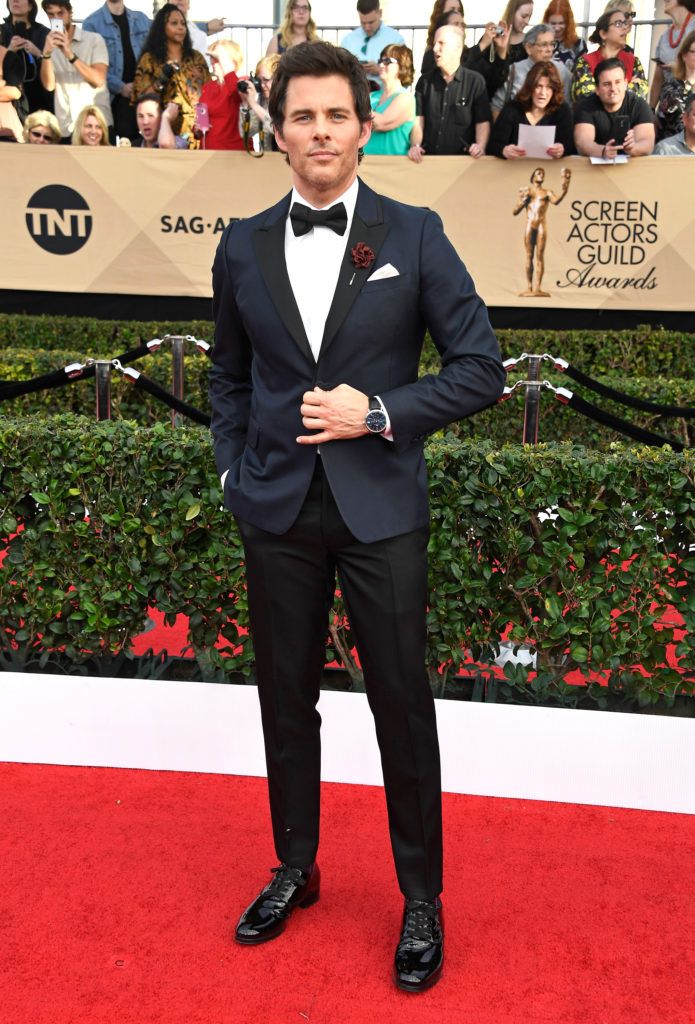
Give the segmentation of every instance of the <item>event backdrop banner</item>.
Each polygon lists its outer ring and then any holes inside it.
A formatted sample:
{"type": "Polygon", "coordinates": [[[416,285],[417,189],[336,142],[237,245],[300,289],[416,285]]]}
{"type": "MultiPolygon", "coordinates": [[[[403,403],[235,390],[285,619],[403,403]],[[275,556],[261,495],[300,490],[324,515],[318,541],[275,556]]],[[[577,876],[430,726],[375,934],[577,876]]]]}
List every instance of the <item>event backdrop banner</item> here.
{"type": "MultiPolygon", "coordinates": [[[[395,199],[432,208],[441,215],[447,233],[472,274],[481,295],[489,305],[662,310],[689,310],[695,293],[695,208],[690,200],[694,166],[683,158],[643,158],[625,165],[593,166],[582,157],[558,161],[502,161],[491,158],[427,157],[420,166],[397,157],[367,157],[359,171],[368,185],[395,199]]],[[[253,159],[242,153],[161,152],[125,149],[4,146],[2,150],[4,264],[0,286],[5,289],[203,297],[211,295],[210,270],[216,245],[226,224],[271,206],[290,189],[290,171],[280,153],[253,159]]]]}

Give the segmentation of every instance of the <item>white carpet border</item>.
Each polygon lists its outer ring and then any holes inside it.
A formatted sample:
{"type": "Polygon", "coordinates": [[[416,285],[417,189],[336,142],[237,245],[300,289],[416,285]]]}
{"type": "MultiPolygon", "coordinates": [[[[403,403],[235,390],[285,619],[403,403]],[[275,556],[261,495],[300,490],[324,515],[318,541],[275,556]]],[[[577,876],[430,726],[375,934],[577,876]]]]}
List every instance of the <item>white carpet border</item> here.
{"type": "MultiPolygon", "coordinates": [[[[444,789],[449,792],[695,813],[695,722],[684,718],[437,701],[444,789]]],[[[177,682],[65,677],[4,673],[0,675],[0,761],[204,772],[263,776],[265,771],[256,687],[177,682]]],[[[323,777],[326,781],[381,785],[381,770],[371,715],[364,695],[323,691],[319,707],[323,718],[323,777]]]]}

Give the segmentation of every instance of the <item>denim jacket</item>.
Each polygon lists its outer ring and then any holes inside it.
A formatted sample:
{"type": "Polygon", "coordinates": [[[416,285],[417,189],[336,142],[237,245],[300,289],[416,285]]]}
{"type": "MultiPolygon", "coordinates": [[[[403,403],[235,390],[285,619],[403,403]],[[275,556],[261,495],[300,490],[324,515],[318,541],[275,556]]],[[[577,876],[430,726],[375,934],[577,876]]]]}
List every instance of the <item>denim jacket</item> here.
{"type": "MultiPolygon", "coordinates": [[[[119,94],[124,84],[122,78],[124,62],[121,33],[106,4],[88,16],[83,23],[83,29],[99,33],[105,40],[109,56],[109,64],[107,80],[112,99],[119,94]]],[[[130,35],[131,45],[137,62],[141,53],[151,25],[150,19],[143,13],[126,9],[127,19],[130,35]]]]}

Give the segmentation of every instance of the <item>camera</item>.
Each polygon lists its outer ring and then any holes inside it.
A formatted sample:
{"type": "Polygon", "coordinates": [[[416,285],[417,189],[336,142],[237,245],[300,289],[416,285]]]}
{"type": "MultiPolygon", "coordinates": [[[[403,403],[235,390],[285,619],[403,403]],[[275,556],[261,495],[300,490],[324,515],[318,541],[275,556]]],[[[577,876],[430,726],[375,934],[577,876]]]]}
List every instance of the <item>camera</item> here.
{"type": "Polygon", "coordinates": [[[180,71],[180,67],[175,61],[164,65],[155,83],[155,88],[158,92],[162,92],[176,72],[180,71]]]}
{"type": "Polygon", "coordinates": [[[238,88],[239,93],[246,94],[248,91],[249,83],[251,83],[259,94],[261,93],[261,85],[260,78],[251,73],[246,80],[239,81],[238,88]]]}
{"type": "Polygon", "coordinates": [[[495,29],[495,35],[497,36],[501,36],[503,35],[505,31],[504,27],[498,25],[495,29]]]}

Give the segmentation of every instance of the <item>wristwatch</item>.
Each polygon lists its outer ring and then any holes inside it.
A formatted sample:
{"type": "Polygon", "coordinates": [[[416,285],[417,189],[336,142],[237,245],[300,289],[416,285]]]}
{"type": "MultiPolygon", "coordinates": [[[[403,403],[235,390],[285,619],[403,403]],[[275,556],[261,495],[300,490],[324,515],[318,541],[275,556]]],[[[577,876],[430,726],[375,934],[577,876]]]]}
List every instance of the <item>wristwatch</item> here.
{"type": "Polygon", "coordinates": [[[73,64],[79,59],[77,55],[75,54],[74,53],[72,57],[68,58],[68,63],[73,64]]]}
{"type": "Polygon", "coordinates": [[[386,430],[387,424],[387,418],[380,401],[374,396],[369,397],[369,410],[365,418],[364,423],[368,431],[375,434],[381,434],[386,430]]]}

